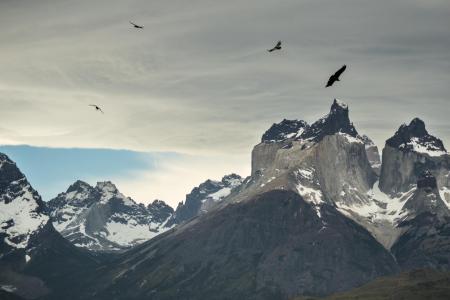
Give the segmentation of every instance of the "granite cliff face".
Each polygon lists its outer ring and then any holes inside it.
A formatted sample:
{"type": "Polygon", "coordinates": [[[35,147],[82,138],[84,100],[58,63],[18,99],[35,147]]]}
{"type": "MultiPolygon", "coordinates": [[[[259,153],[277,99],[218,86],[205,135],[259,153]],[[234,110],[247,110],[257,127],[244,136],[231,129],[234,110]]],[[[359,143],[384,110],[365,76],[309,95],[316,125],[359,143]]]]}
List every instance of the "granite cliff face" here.
{"type": "Polygon", "coordinates": [[[285,128],[286,119],[279,124],[274,124],[263,136],[262,142],[254,147],[252,154],[252,177],[245,182],[240,192],[232,201],[240,201],[244,198],[265,191],[276,189],[292,190],[298,193],[306,200],[318,206],[324,203],[331,204],[340,203],[348,205],[369,202],[366,194],[372,187],[373,183],[377,180],[377,176],[368,159],[365,142],[350,121],[348,106],[342,102],[334,100],[329,113],[310,126],[305,121],[295,121],[295,124],[302,124],[297,128],[291,128],[288,134],[282,134],[278,132],[279,128],[285,128]],[[267,136],[272,137],[268,141],[267,136]],[[278,139],[272,138],[277,135],[278,139]],[[274,130],[278,134],[273,134],[274,130]]]}
{"type": "Polygon", "coordinates": [[[381,166],[381,160],[378,148],[374,143],[367,135],[363,135],[362,138],[364,142],[366,151],[367,157],[372,168],[377,175],[378,176],[380,176],[381,166]]]}
{"type": "Polygon", "coordinates": [[[406,213],[402,221],[397,226],[402,229],[403,233],[393,245],[391,251],[396,257],[399,264],[403,269],[430,268],[441,270],[450,270],[450,211],[440,196],[436,179],[429,171],[425,171],[420,176],[417,183],[417,187],[413,195],[404,204],[403,209],[406,213]]]}
{"type": "Polygon", "coordinates": [[[420,175],[424,171],[429,170],[436,178],[440,192],[447,204],[450,205],[450,156],[447,152],[441,140],[433,136],[428,133],[422,120],[416,118],[411,121],[409,125],[403,124],[394,135],[386,141],[386,145],[383,151],[382,159],[383,163],[380,178],[380,190],[388,194],[393,195],[409,191],[416,183],[420,175]]]}

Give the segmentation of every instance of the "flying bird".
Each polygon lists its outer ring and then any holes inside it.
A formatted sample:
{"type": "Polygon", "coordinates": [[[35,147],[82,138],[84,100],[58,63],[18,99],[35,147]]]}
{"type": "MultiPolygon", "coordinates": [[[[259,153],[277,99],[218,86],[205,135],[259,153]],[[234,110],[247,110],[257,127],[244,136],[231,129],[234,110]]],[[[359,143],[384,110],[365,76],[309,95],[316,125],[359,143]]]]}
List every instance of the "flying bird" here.
{"type": "Polygon", "coordinates": [[[340,81],[339,78],[342,73],[346,70],[346,65],[343,65],[337,72],[330,77],[327,83],[326,87],[328,87],[333,85],[335,81],[340,81]]]}
{"type": "Polygon", "coordinates": [[[143,26],[141,26],[134,23],[130,21],[130,25],[131,24],[135,27],[133,28],[142,29],[145,27],[143,26]]]}
{"type": "Polygon", "coordinates": [[[98,106],[94,104],[92,104],[88,105],[94,107],[96,111],[101,111],[99,112],[104,113],[102,109],[98,106]]]}
{"type": "Polygon", "coordinates": [[[283,48],[281,47],[282,41],[278,41],[276,45],[271,49],[266,50],[269,52],[272,52],[276,50],[280,50],[283,48]]]}

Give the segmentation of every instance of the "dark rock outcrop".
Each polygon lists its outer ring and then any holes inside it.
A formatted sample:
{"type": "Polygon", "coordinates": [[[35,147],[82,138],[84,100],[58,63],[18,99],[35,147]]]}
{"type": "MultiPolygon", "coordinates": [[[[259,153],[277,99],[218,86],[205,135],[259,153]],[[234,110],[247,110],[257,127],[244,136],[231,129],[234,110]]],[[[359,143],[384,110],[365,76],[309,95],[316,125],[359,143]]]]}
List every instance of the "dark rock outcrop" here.
{"type": "Polygon", "coordinates": [[[349,135],[353,137],[357,137],[358,133],[351,122],[350,123],[348,106],[344,103],[336,99],[335,99],[331,107],[330,112],[328,115],[320,119],[311,125],[309,129],[304,132],[301,137],[303,139],[311,139],[317,142],[321,140],[328,135],[332,135],[338,133],[344,133],[349,135]]]}

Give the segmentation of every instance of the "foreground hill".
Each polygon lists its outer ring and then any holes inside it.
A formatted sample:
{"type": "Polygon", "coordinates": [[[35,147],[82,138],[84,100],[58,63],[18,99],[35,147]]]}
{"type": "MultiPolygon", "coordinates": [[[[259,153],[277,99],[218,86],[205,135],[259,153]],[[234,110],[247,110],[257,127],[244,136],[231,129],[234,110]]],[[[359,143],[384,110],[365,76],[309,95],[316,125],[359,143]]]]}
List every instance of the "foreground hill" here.
{"type": "Polygon", "coordinates": [[[179,227],[127,252],[113,264],[108,266],[93,278],[94,282],[81,298],[92,296],[96,299],[142,299],[148,297],[152,299],[283,299],[300,294],[324,295],[357,286],[376,277],[396,272],[397,268],[393,257],[361,226],[344,216],[331,206],[324,205],[321,209],[319,218],[316,211],[296,193],[288,191],[270,191],[243,203],[231,205],[221,210],[212,212],[192,221],[189,225],[179,227]]]}
{"type": "Polygon", "coordinates": [[[420,300],[424,299],[441,300],[445,300],[450,299],[450,273],[436,271],[429,269],[421,269],[403,273],[399,275],[379,278],[363,286],[344,293],[338,293],[328,297],[323,298],[301,297],[297,297],[292,300],[313,300],[317,299],[328,300],[354,300],[358,299],[373,300],[389,300],[393,299],[400,300],[420,300]]]}

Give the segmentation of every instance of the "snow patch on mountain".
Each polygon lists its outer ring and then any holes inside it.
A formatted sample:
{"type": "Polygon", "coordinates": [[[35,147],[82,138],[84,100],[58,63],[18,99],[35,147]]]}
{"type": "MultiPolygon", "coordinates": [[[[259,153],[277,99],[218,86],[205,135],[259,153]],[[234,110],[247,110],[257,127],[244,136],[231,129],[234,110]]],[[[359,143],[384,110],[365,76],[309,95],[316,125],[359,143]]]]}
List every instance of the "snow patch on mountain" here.
{"type": "Polygon", "coordinates": [[[449,209],[450,209],[450,189],[447,187],[442,187],[439,189],[439,193],[442,199],[449,209]]]}
{"type": "Polygon", "coordinates": [[[354,137],[348,134],[340,132],[337,133],[337,134],[343,137],[350,143],[355,143],[364,144],[364,142],[361,137],[358,136],[354,137]]]}
{"type": "Polygon", "coordinates": [[[6,235],[4,241],[9,245],[16,248],[26,248],[31,235],[46,224],[49,218],[45,215],[37,212],[38,206],[32,194],[27,187],[24,187],[20,193],[21,195],[17,197],[12,201],[8,203],[0,202],[0,233],[5,233],[6,235]]]}
{"type": "Polygon", "coordinates": [[[399,149],[412,149],[412,151],[419,153],[426,154],[430,156],[441,156],[449,153],[446,151],[439,147],[434,144],[435,143],[431,143],[424,141],[420,141],[420,139],[416,137],[414,137],[408,142],[404,143],[399,146],[399,149]]]}
{"type": "Polygon", "coordinates": [[[378,182],[376,182],[371,190],[366,193],[370,201],[363,203],[355,203],[352,205],[347,205],[343,203],[336,203],[340,211],[344,213],[352,212],[357,214],[360,216],[367,218],[373,222],[380,221],[387,221],[394,226],[403,220],[403,219],[408,212],[402,208],[406,202],[415,192],[416,188],[412,188],[409,192],[402,193],[395,197],[392,197],[382,192],[378,186],[378,182]]]}
{"type": "Polygon", "coordinates": [[[138,204],[130,198],[123,195],[114,184],[108,181],[98,183],[93,187],[81,181],[77,181],[69,187],[66,193],[62,193],[48,203],[52,220],[55,228],[65,237],[75,245],[93,250],[118,250],[137,245],[171,228],[165,226],[167,221],[172,215],[173,209],[162,201],[156,200],[146,208],[143,204],[138,204]]]}
{"type": "Polygon", "coordinates": [[[4,243],[14,248],[26,248],[32,235],[47,224],[49,218],[43,212],[43,202],[39,195],[31,186],[24,175],[20,171],[14,162],[9,159],[6,155],[0,153],[0,234],[4,235],[4,243]]]}
{"type": "Polygon", "coordinates": [[[162,227],[162,229],[158,230],[161,224],[156,223],[144,224],[139,224],[135,222],[131,221],[126,224],[120,222],[110,221],[106,224],[105,229],[107,231],[101,231],[102,236],[115,243],[125,247],[129,247],[134,245],[139,244],[156,236],[171,228],[166,228],[162,227]]]}
{"type": "Polygon", "coordinates": [[[299,168],[298,170],[294,171],[294,175],[296,179],[296,190],[302,197],[306,202],[310,203],[316,212],[316,214],[321,218],[320,207],[323,203],[325,203],[323,194],[318,183],[314,177],[315,172],[314,168],[310,167],[303,168],[299,168]]]}

